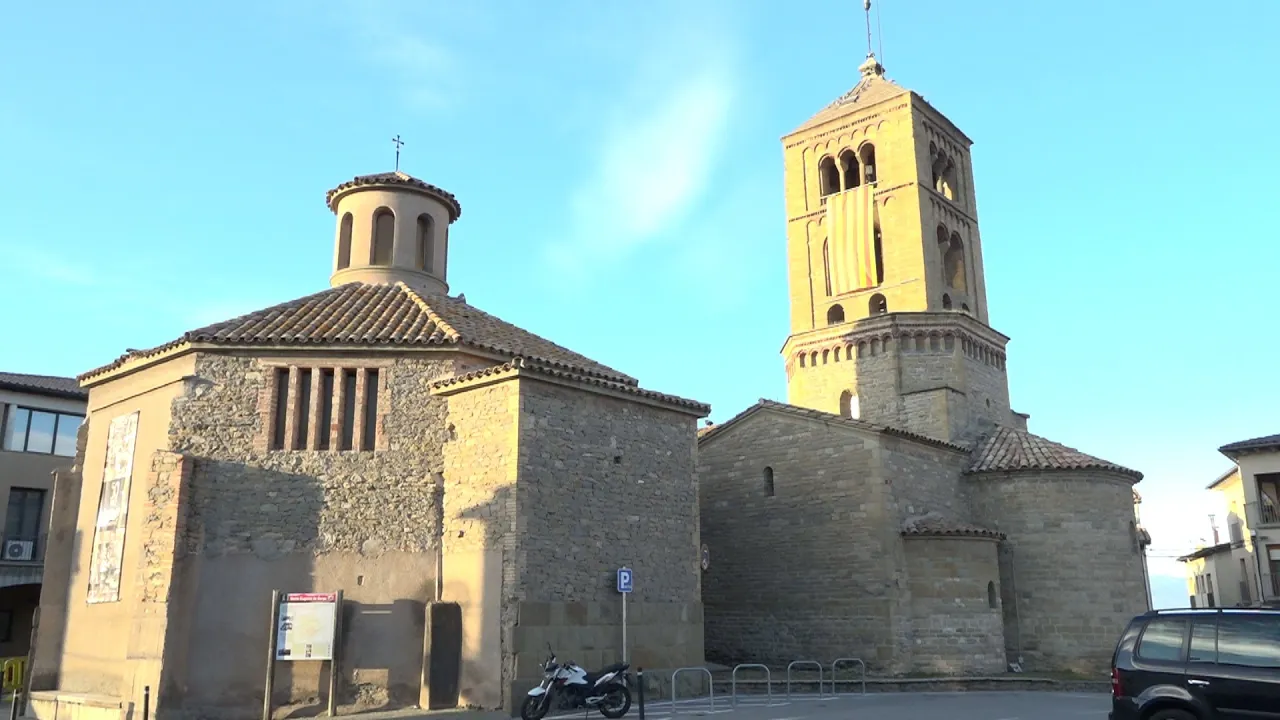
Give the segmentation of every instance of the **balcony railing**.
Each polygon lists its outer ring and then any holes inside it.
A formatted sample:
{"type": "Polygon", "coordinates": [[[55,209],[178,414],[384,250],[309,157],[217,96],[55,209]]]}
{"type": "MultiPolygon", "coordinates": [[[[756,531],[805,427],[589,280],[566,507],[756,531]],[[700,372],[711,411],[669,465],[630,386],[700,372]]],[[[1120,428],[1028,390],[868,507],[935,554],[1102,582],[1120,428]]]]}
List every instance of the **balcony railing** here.
{"type": "Polygon", "coordinates": [[[1251,523],[1255,518],[1258,526],[1280,526],[1280,509],[1273,504],[1257,502],[1247,503],[1246,514],[1247,518],[1251,523]]]}

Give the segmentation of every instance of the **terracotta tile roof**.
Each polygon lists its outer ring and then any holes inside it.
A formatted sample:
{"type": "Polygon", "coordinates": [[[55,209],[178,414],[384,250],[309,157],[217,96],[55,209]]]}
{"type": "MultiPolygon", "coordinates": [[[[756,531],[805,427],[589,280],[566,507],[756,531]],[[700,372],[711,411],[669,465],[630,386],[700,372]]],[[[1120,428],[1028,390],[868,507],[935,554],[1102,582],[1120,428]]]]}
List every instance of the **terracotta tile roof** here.
{"type": "Polygon", "coordinates": [[[827,423],[840,424],[882,434],[900,437],[961,452],[969,452],[971,448],[890,426],[881,425],[858,419],[849,418],[836,414],[788,404],[762,398],[755,403],[724,423],[700,430],[698,434],[701,443],[717,435],[726,428],[736,424],[750,415],[765,409],[787,413],[796,416],[827,423]]]}
{"type": "Polygon", "coordinates": [[[87,399],[88,392],[78,384],[75,378],[17,373],[0,372],[0,389],[74,399],[87,399]]]}
{"type": "Polygon", "coordinates": [[[860,109],[911,92],[883,75],[883,67],[879,67],[879,73],[865,63],[860,69],[863,75],[859,82],[852,88],[813,116],[792,133],[812,128],[860,109]]]}
{"type": "Polygon", "coordinates": [[[459,201],[452,193],[399,171],[358,176],[326,192],[326,203],[330,209],[336,211],[336,202],[339,197],[349,191],[354,189],[381,186],[408,188],[429,195],[443,202],[450,211],[450,222],[456,221],[460,217],[461,209],[459,201]]]}
{"type": "Polygon", "coordinates": [[[916,518],[910,518],[904,522],[901,534],[905,536],[941,536],[964,537],[980,537],[1004,540],[1006,536],[1001,532],[976,525],[957,522],[934,516],[925,516],[916,518]]]}
{"type": "Polygon", "coordinates": [[[1219,452],[1229,457],[1235,454],[1241,454],[1249,452],[1268,451],[1280,449],[1280,434],[1259,437],[1227,444],[1219,448],[1219,452]]]}
{"type": "Polygon", "coordinates": [[[973,461],[967,472],[972,473],[1026,470],[1067,470],[1080,469],[1109,470],[1142,479],[1142,473],[1103,460],[1027,432],[1007,427],[998,427],[975,451],[973,461]]]}
{"type": "Polygon", "coordinates": [[[698,412],[700,417],[709,414],[711,408],[703,403],[673,395],[662,393],[641,388],[634,384],[619,383],[604,378],[585,375],[529,361],[522,357],[518,357],[509,362],[480,369],[468,373],[447,378],[432,383],[431,389],[443,390],[484,378],[508,375],[521,375],[542,376],[619,392],[698,412]]]}
{"type": "Polygon", "coordinates": [[[457,298],[425,294],[403,283],[381,284],[350,283],[187,332],[178,339],[152,349],[130,352],[108,365],[80,376],[82,380],[117,368],[131,360],[155,356],[185,343],[205,343],[244,347],[260,346],[331,347],[339,346],[446,347],[472,348],[512,358],[522,355],[531,362],[588,376],[598,376],[620,384],[637,385],[635,379],[482,311],[457,298]]]}

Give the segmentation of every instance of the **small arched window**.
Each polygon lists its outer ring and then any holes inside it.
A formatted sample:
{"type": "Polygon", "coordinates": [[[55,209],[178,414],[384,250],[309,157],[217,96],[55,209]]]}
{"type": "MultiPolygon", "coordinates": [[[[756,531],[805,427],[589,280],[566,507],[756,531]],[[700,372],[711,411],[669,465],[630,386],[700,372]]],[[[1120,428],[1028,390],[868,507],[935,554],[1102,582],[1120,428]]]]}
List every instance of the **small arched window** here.
{"type": "Polygon", "coordinates": [[[953,233],[946,245],[943,258],[944,276],[947,286],[965,292],[967,285],[967,277],[963,242],[958,233],[953,233]]]}
{"type": "Polygon", "coordinates": [[[822,258],[826,295],[829,296],[832,294],[832,279],[829,248],[829,240],[824,240],[822,248],[822,258]]]}
{"type": "Polygon", "coordinates": [[[843,177],[844,189],[851,189],[860,186],[861,182],[860,174],[861,172],[857,157],[852,150],[844,150],[840,155],[840,165],[843,177]]]}
{"type": "Polygon", "coordinates": [[[880,227],[877,224],[874,229],[874,246],[875,278],[876,285],[880,285],[884,283],[884,265],[882,235],[880,227]]]}
{"type": "Polygon", "coordinates": [[[418,268],[429,273],[434,272],[434,241],[432,235],[432,218],[426,214],[421,214],[417,220],[417,246],[418,268]]]}
{"type": "Polygon", "coordinates": [[[848,390],[841,392],[840,401],[840,415],[847,418],[856,419],[860,417],[859,397],[848,390]]]}
{"type": "Polygon", "coordinates": [[[970,309],[966,302],[961,307],[962,311],[967,313],[970,312],[970,309]]]}
{"type": "Polygon", "coordinates": [[[820,195],[827,196],[836,193],[840,191],[840,177],[838,168],[835,159],[830,156],[826,156],[820,160],[818,168],[819,170],[819,177],[820,195]]]}
{"type": "Polygon", "coordinates": [[[351,245],[353,222],[353,215],[349,212],[344,214],[340,224],[339,241],[337,267],[340,270],[350,267],[351,253],[351,245]]]}
{"type": "Polygon", "coordinates": [[[989,581],[987,588],[988,603],[990,609],[998,609],[999,605],[999,601],[994,581],[989,581]]]}
{"type": "Polygon", "coordinates": [[[843,308],[840,304],[835,304],[830,307],[827,312],[827,324],[831,325],[845,322],[845,314],[843,308]]]}
{"type": "Polygon", "coordinates": [[[876,165],[876,151],[873,143],[866,143],[859,149],[859,158],[862,165],[864,178],[866,183],[875,183],[877,178],[876,165]]]}
{"type": "Polygon", "coordinates": [[[763,471],[764,490],[767,497],[773,497],[775,493],[774,472],[772,467],[766,466],[763,471]]]}
{"type": "Polygon", "coordinates": [[[950,295],[944,293],[942,297],[942,305],[943,309],[948,310],[952,310],[952,301],[950,295]]]}
{"type": "Polygon", "coordinates": [[[878,315],[887,313],[887,300],[882,294],[876,293],[869,299],[869,313],[872,315],[878,315]]]}
{"type": "Polygon", "coordinates": [[[392,264],[394,241],[395,216],[390,209],[383,207],[374,212],[372,240],[370,251],[370,265],[387,266],[392,264]]]}

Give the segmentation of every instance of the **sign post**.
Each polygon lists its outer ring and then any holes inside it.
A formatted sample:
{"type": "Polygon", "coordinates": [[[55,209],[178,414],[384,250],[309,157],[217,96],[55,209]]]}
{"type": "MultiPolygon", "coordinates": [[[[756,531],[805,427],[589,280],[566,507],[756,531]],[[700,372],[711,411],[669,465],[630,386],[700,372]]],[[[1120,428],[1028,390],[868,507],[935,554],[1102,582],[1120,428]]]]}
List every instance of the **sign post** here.
{"type": "Polygon", "coordinates": [[[275,664],[280,661],[328,661],[330,665],[329,682],[328,713],[331,718],[336,715],[337,684],[339,660],[338,643],[343,592],[325,593],[282,593],[276,589],[272,601],[272,619],[263,720],[271,720],[271,702],[274,683],[275,664]]]}
{"type": "Polygon", "coordinates": [[[617,590],[622,596],[622,629],[623,663],[627,662],[628,657],[627,638],[627,596],[633,591],[633,571],[625,566],[617,570],[617,590]]]}

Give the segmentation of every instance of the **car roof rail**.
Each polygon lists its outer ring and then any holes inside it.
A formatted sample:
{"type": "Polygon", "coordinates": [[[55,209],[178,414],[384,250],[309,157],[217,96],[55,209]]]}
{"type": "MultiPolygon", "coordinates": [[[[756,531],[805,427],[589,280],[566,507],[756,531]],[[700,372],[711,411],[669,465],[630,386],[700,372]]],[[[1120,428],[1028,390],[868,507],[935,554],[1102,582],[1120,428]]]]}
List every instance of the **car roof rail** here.
{"type": "Polygon", "coordinates": [[[1173,614],[1206,614],[1241,613],[1245,614],[1252,613],[1270,613],[1280,611],[1280,606],[1267,604],[1260,606],[1228,607],[1200,608],[1165,608],[1149,610],[1145,615],[1149,616],[1173,614]]]}

